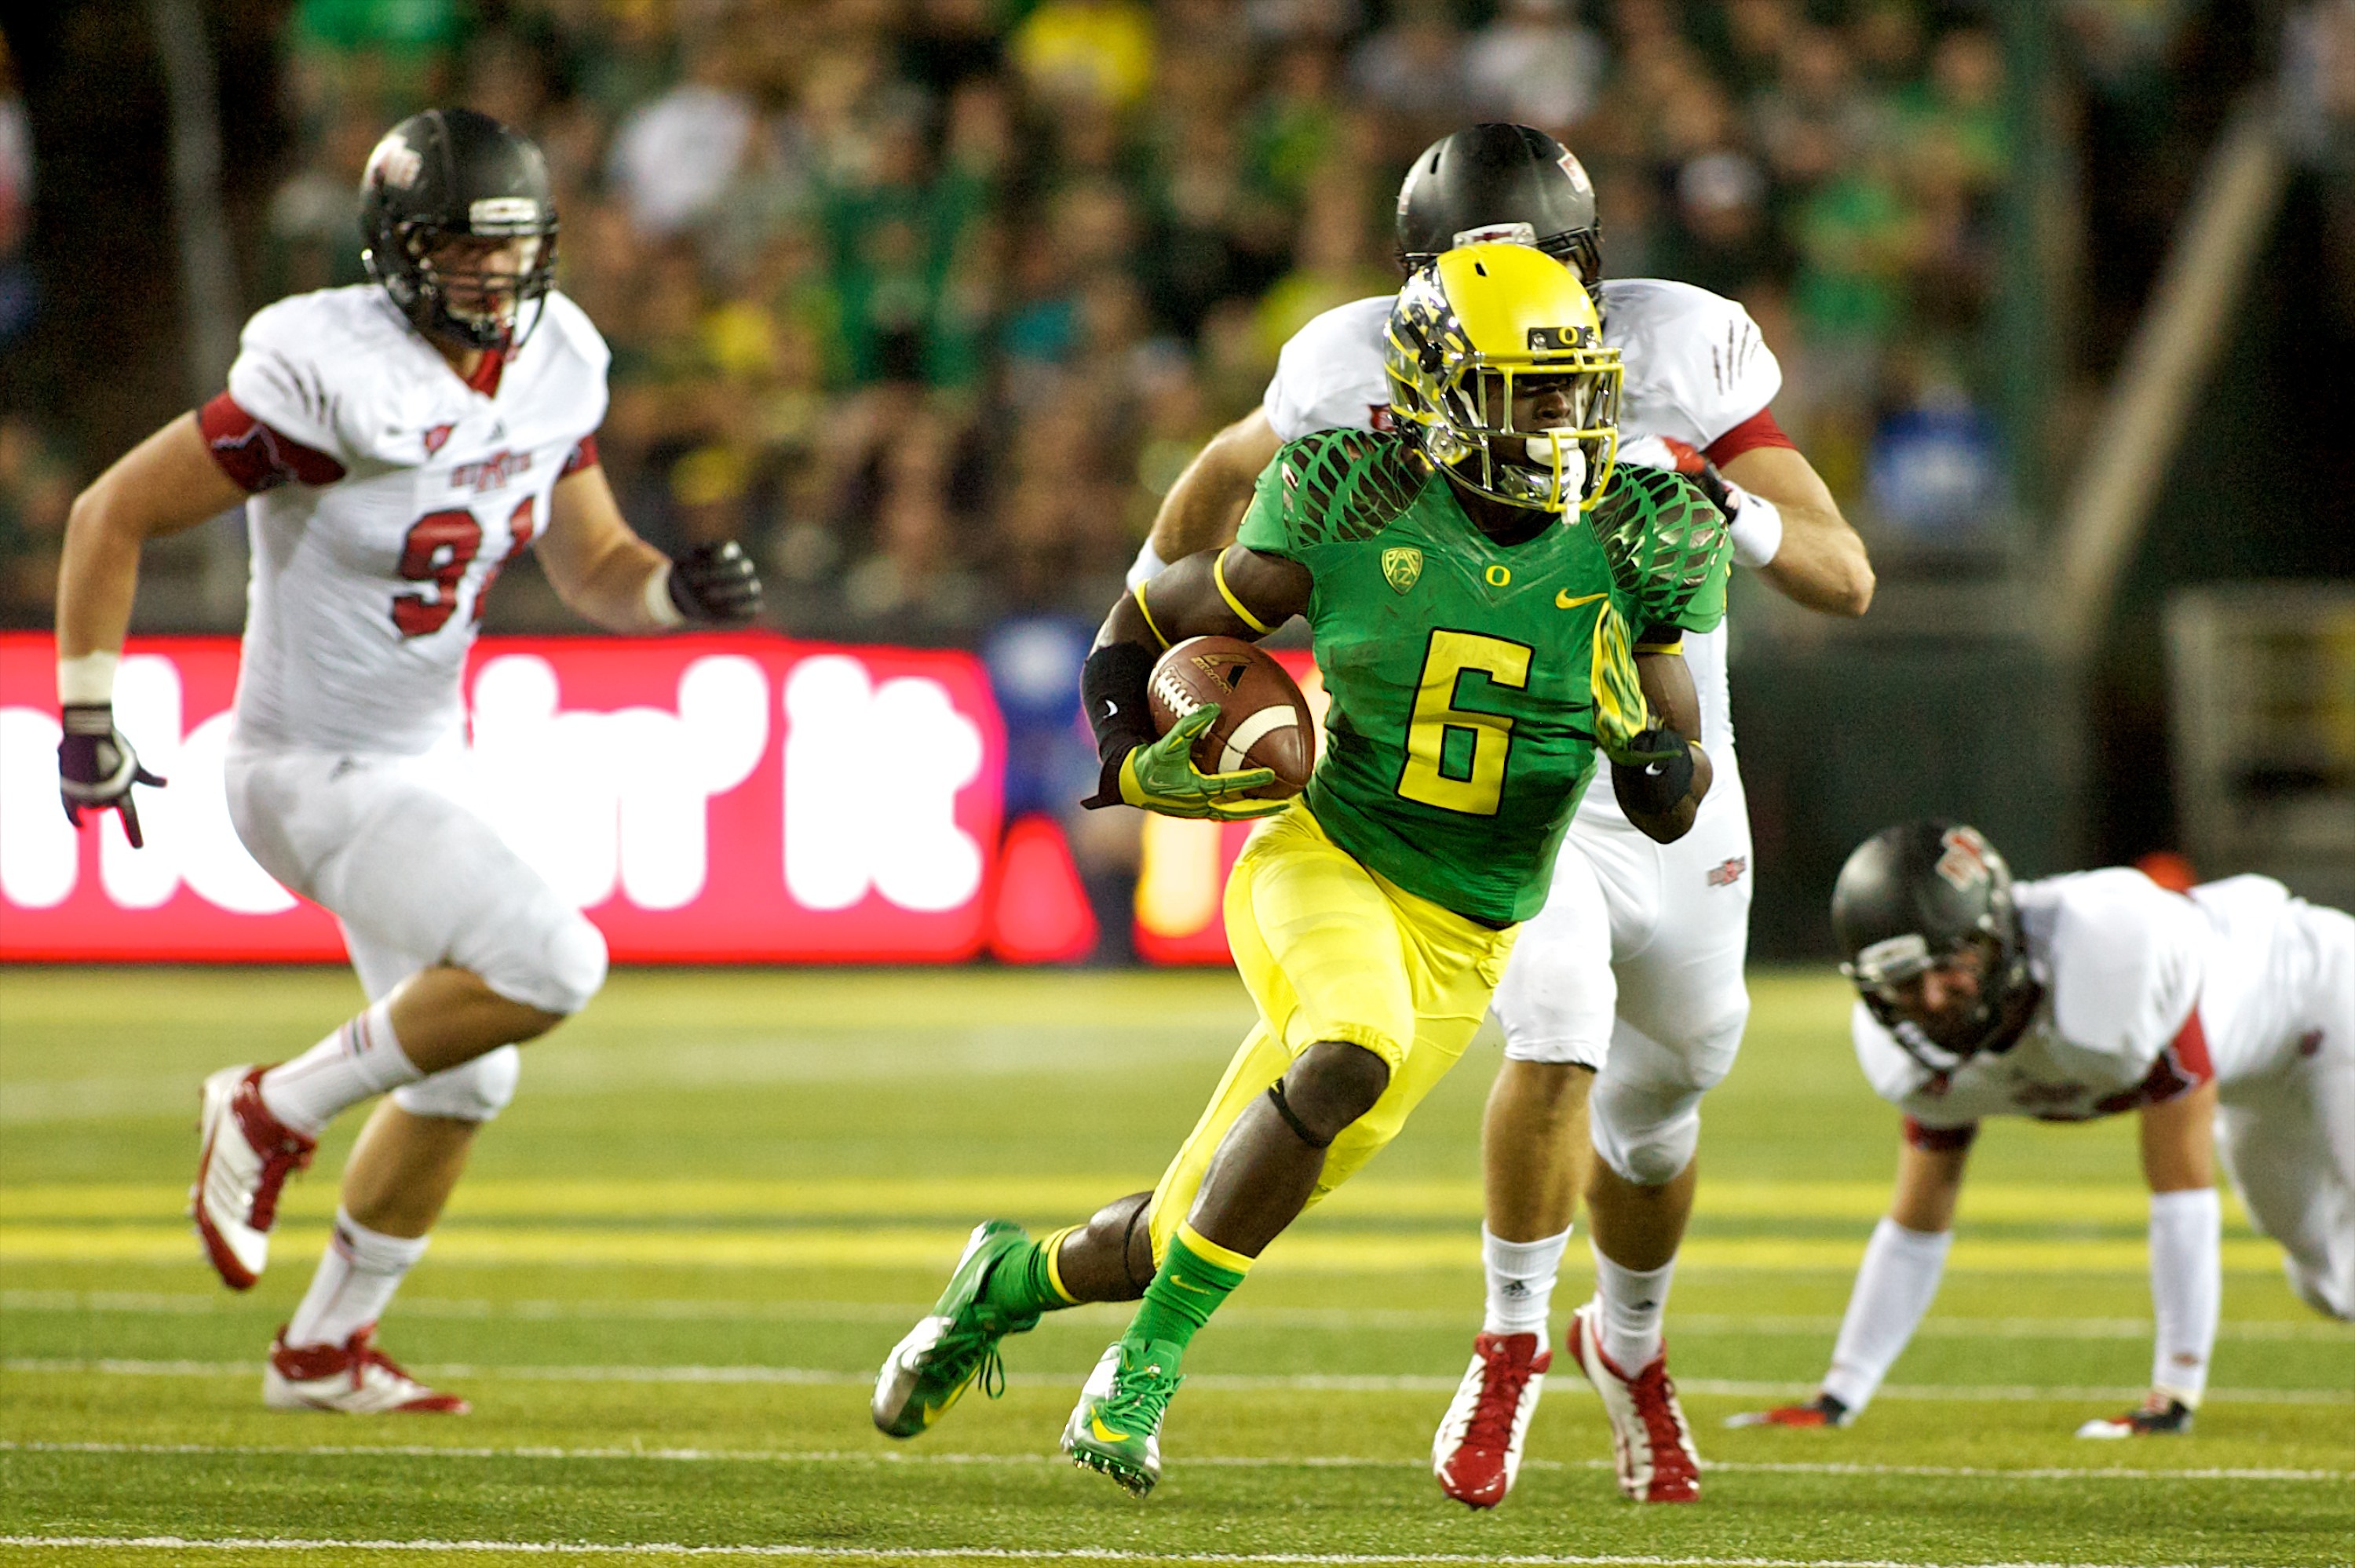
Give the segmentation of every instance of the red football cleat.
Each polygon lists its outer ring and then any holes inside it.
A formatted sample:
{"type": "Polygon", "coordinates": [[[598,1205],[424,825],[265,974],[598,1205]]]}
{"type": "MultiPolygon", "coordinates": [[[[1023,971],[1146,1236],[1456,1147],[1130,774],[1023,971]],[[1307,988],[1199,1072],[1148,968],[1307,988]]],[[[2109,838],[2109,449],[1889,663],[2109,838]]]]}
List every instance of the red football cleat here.
{"type": "Polygon", "coordinates": [[[1433,1442],[1433,1468],[1445,1496],[1474,1508],[1493,1508],[1502,1501],[1517,1478],[1526,1434],[1551,1362],[1550,1351],[1541,1350],[1536,1332],[1505,1335],[1483,1333],[1476,1339],[1475,1354],[1433,1442]]]}
{"type": "Polygon", "coordinates": [[[236,1066],[217,1071],[206,1079],[202,1090],[199,1168],[190,1193],[190,1211],[210,1262],[225,1284],[234,1290],[250,1289],[263,1270],[280,1193],[288,1176],[310,1165],[316,1141],[285,1128],[266,1109],[258,1088],[263,1067],[236,1066]]]}
{"type": "Polygon", "coordinates": [[[365,1414],[400,1413],[464,1414],[472,1408],[464,1398],[434,1391],[420,1383],[373,1344],[374,1324],[357,1329],[345,1344],[291,1347],[285,1343],[283,1327],[273,1342],[264,1373],[264,1404],[273,1409],[365,1414]]]}
{"type": "Polygon", "coordinates": [[[1612,1427],[1618,1484],[1624,1495],[1641,1502],[1677,1503],[1696,1501],[1700,1493],[1697,1448],[1666,1368],[1666,1347],[1631,1378],[1601,1350],[1598,1327],[1602,1305],[1597,1299],[1581,1307],[1571,1318],[1570,1351],[1602,1399],[1612,1427]]]}

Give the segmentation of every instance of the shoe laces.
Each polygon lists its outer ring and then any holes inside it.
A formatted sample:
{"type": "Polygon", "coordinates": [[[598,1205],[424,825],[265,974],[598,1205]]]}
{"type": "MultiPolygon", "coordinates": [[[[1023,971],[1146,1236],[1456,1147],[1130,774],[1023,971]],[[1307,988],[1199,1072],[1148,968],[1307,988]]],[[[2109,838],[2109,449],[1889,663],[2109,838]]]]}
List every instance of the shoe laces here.
{"type": "Polygon", "coordinates": [[[998,1343],[1005,1330],[979,1310],[962,1314],[935,1341],[933,1351],[940,1372],[954,1383],[963,1384],[970,1375],[978,1381],[986,1396],[994,1400],[1002,1396],[1006,1386],[1006,1374],[998,1343]]]}
{"type": "Polygon", "coordinates": [[[284,1183],[293,1174],[308,1169],[314,1160],[314,1149],[287,1144],[266,1153],[247,1223],[255,1230],[267,1231],[273,1225],[275,1207],[284,1183]]]}
{"type": "Polygon", "coordinates": [[[357,1330],[347,1343],[353,1356],[353,1381],[357,1388],[366,1368],[373,1366],[397,1379],[416,1385],[418,1381],[375,1343],[372,1325],[357,1330]]]}
{"type": "Polygon", "coordinates": [[[1534,1360],[1513,1357],[1504,1344],[1498,1342],[1483,1351],[1484,1368],[1481,1391],[1466,1425],[1464,1446],[1492,1447],[1501,1451],[1509,1446],[1513,1423],[1517,1418],[1522,1395],[1534,1371],[1534,1360]]]}
{"type": "Polygon", "coordinates": [[[1667,1464],[1681,1467],[1687,1463],[1683,1424],[1677,1402],[1674,1385],[1666,1370],[1666,1355],[1660,1355],[1626,1384],[1649,1441],[1655,1467],[1667,1464]]]}
{"type": "Polygon", "coordinates": [[[1098,1407],[1097,1416],[1105,1425],[1137,1436],[1157,1431],[1169,1402],[1184,1381],[1183,1374],[1165,1371],[1138,1356],[1134,1361],[1124,1357],[1114,1379],[1112,1392],[1098,1407]]]}
{"type": "Polygon", "coordinates": [[[258,1087],[248,1085],[257,1116],[238,1115],[243,1107],[234,1107],[240,1131],[263,1158],[246,1224],[257,1231],[268,1231],[274,1224],[275,1207],[286,1181],[294,1173],[309,1169],[315,1154],[317,1143],[281,1126],[261,1103],[258,1087]],[[257,1121],[269,1131],[266,1141],[255,1138],[257,1121]]]}

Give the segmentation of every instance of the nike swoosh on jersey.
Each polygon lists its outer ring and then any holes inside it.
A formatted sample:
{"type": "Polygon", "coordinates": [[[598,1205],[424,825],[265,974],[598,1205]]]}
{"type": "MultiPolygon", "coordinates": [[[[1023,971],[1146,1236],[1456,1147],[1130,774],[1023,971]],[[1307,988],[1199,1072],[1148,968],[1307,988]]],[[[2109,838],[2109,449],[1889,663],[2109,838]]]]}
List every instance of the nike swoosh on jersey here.
{"type": "Polygon", "coordinates": [[[1555,604],[1556,608],[1565,609],[1607,598],[1607,591],[1595,593],[1575,598],[1570,597],[1567,588],[1558,590],[1555,604]]]}

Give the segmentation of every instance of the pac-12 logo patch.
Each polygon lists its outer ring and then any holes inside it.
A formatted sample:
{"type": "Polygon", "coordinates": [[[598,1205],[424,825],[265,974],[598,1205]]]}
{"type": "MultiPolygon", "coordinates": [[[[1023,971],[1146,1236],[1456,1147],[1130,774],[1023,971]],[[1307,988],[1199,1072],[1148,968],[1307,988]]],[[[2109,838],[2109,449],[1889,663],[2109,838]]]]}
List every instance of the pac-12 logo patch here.
{"type": "Polygon", "coordinates": [[[1739,856],[1727,859],[1706,872],[1707,884],[1713,887],[1724,887],[1733,885],[1743,875],[1747,866],[1746,857],[1739,856]]]}
{"type": "Polygon", "coordinates": [[[431,426],[423,433],[423,444],[428,457],[435,455],[446,442],[454,429],[454,424],[443,423],[431,426]]]}
{"type": "Polygon", "coordinates": [[[1418,580],[1423,567],[1423,553],[1416,547],[1391,547],[1384,549],[1381,558],[1381,567],[1384,577],[1396,592],[1404,594],[1411,590],[1418,580]]]}

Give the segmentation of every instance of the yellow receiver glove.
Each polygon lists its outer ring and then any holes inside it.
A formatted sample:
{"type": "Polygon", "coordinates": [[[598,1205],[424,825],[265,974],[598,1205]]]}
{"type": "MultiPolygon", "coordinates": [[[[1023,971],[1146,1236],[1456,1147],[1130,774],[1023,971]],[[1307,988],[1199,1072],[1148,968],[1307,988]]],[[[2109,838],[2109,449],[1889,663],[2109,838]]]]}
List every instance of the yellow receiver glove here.
{"type": "Polygon", "coordinates": [[[1191,755],[1193,742],[1217,721],[1218,710],[1208,705],[1182,716],[1158,741],[1132,749],[1120,764],[1119,792],[1124,802],[1171,817],[1233,821],[1271,815],[1284,810],[1289,801],[1248,798],[1245,793],[1274,780],[1273,769],[1263,768],[1206,775],[1195,766],[1191,755]]]}

